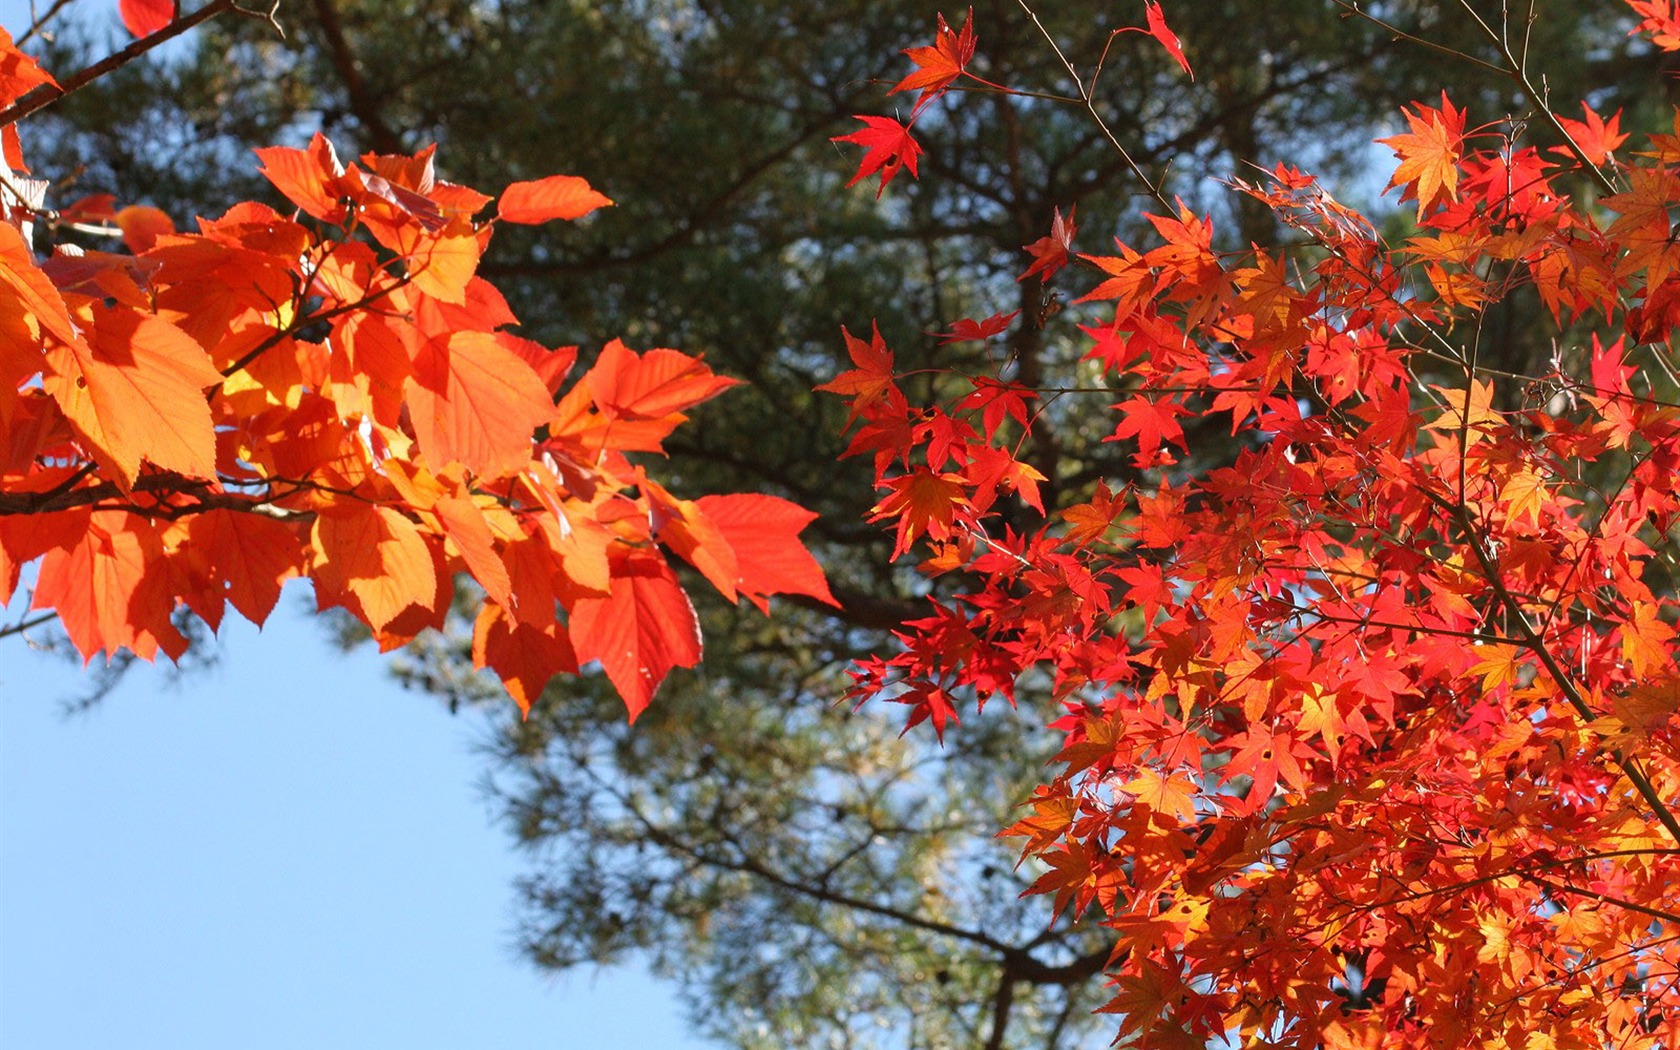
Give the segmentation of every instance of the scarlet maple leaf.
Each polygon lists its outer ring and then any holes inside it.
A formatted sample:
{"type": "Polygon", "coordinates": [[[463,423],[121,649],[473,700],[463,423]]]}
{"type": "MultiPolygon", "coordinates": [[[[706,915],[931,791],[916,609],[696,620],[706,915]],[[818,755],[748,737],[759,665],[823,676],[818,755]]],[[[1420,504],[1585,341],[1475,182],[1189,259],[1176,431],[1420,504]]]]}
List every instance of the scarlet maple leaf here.
{"type": "Polygon", "coordinates": [[[1146,457],[1154,453],[1165,439],[1184,449],[1184,434],[1175,417],[1187,414],[1188,410],[1180,403],[1167,398],[1153,400],[1140,394],[1112,406],[1123,415],[1109,441],[1136,437],[1141,453],[1146,457]]]}
{"type": "Polygon", "coordinates": [[[1153,0],[1146,0],[1146,27],[1127,27],[1114,31],[1114,35],[1127,32],[1137,32],[1144,33],[1154,38],[1163,46],[1184,72],[1194,79],[1194,74],[1183,52],[1180,39],[1166,24],[1161,5],[1153,0]]]}
{"type": "Polygon", "coordinates": [[[1011,321],[1019,314],[1019,310],[1006,313],[995,314],[980,322],[966,317],[954,323],[950,331],[943,333],[927,333],[937,335],[941,344],[965,341],[983,341],[1003,332],[1007,329],[1011,321]]]}
{"type": "Polygon", "coordinates": [[[910,548],[917,537],[924,534],[937,541],[950,537],[959,512],[966,518],[972,508],[964,493],[961,475],[947,473],[935,474],[924,467],[918,467],[913,471],[882,483],[892,491],[872,508],[871,521],[897,519],[897,537],[892,557],[896,559],[910,548]]]}
{"type": "Polygon", "coordinates": [[[1641,16],[1641,21],[1628,35],[1634,35],[1642,31],[1650,34],[1652,41],[1661,49],[1667,51],[1680,50],[1680,5],[1674,0],[1625,0],[1633,12],[1641,16]]]}
{"type": "Polygon", "coordinates": [[[918,112],[944,92],[948,85],[961,75],[974,53],[976,44],[972,24],[973,10],[971,5],[961,31],[952,31],[942,13],[937,16],[936,41],[934,45],[906,49],[903,53],[920,67],[918,71],[906,76],[888,94],[909,90],[921,90],[912,112],[918,112]]]}
{"type": "Polygon", "coordinates": [[[974,390],[963,398],[957,407],[962,410],[981,409],[982,424],[987,434],[995,434],[1005,416],[1014,419],[1024,430],[1030,426],[1026,401],[1038,399],[1037,393],[1028,388],[983,376],[973,380],[974,390]]]}
{"type": "Polygon", "coordinates": [[[942,744],[944,731],[948,722],[960,722],[949,694],[935,684],[923,681],[915,683],[907,690],[891,698],[891,702],[908,705],[910,709],[901,736],[924,721],[930,722],[937,740],[942,744]]]}
{"type": "MultiPolygon", "coordinates": [[[[1621,113],[1620,109],[1605,122],[1584,100],[1581,105],[1584,112],[1585,122],[1559,116],[1557,119],[1570,138],[1593,165],[1604,165],[1610,158],[1610,154],[1629,137],[1620,131],[1619,124],[1621,113]]],[[[1559,148],[1557,152],[1570,153],[1567,147],[1559,148]]]]}
{"type": "Polygon", "coordinates": [[[1022,247],[1033,256],[1033,262],[1026,271],[1016,278],[1017,282],[1023,281],[1037,274],[1041,275],[1043,281],[1048,282],[1061,269],[1067,265],[1072,240],[1077,232],[1076,218],[1077,205],[1073,205],[1065,221],[1058,208],[1054,209],[1050,234],[1022,247]]]}
{"type": "Polygon", "coordinates": [[[853,396],[851,408],[854,417],[874,402],[887,397],[895,389],[893,352],[885,345],[877,324],[873,323],[870,341],[866,343],[854,336],[842,326],[842,332],[851,359],[858,367],[842,373],[828,383],[817,386],[815,390],[853,396]]]}
{"type": "Polygon", "coordinates": [[[878,172],[881,177],[876,199],[882,195],[886,186],[900,170],[907,170],[913,178],[918,177],[917,163],[923,148],[911,137],[909,127],[890,117],[855,115],[854,119],[863,121],[867,126],[848,135],[832,137],[830,141],[854,143],[865,147],[866,151],[857,171],[846,185],[850,187],[865,178],[878,172]]]}
{"type": "Polygon", "coordinates": [[[1419,218],[1443,201],[1456,200],[1460,159],[1464,133],[1465,111],[1454,109],[1443,91],[1441,108],[1437,109],[1415,102],[1416,113],[1405,113],[1411,132],[1376,140],[1382,144],[1391,146],[1401,161],[1387,188],[1403,187],[1401,200],[1417,199],[1419,218]]]}

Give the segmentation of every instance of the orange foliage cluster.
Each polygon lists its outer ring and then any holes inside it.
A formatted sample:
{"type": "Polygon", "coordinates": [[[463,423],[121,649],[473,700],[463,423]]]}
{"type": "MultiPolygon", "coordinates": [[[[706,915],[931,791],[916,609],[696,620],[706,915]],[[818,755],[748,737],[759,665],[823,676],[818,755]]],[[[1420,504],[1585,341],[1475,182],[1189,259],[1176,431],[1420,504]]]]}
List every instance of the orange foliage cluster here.
{"type": "MultiPolygon", "coordinates": [[[[40,207],[14,206],[0,227],[0,599],[10,598],[24,566],[38,561],[32,606],[55,610],[80,653],[181,654],[187,641],[171,620],[182,606],[217,628],[228,604],[259,625],[271,612],[288,577],[309,577],[321,608],[339,606],[361,620],[387,650],[443,623],[463,574],[486,593],[474,627],[473,660],[496,673],[524,709],[552,677],[598,661],[635,717],[671,668],[693,666],[702,652],[697,620],[667,555],[684,559],[730,600],[790,592],[832,602],[820,569],[796,537],[813,515],[772,495],[715,495],[692,501],[671,494],[629,454],[654,453],[691,408],[735,385],[695,358],[668,348],[637,354],[613,340],[584,375],[571,379],[577,348],[547,348],[513,333],[516,318],[499,292],[475,273],[497,224],[575,219],[611,202],[578,177],[560,176],[508,186],[489,221],[478,218],[493,199],[437,177],[431,150],[343,163],[319,136],[306,149],[259,149],[263,172],[290,203],[284,210],[248,201],[184,233],[153,208],[116,209],[108,197],[75,202],[61,216],[122,230],[127,252],[62,249],[40,261],[26,237],[40,207]]],[[[0,106],[54,80],[0,33],[0,106]]],[[[170,25],[173,6],[125,2],[124,20],[139,35],[170,25]]],[[[18,134],[6,127],[13,204],[26,196],[18,134]]]]}

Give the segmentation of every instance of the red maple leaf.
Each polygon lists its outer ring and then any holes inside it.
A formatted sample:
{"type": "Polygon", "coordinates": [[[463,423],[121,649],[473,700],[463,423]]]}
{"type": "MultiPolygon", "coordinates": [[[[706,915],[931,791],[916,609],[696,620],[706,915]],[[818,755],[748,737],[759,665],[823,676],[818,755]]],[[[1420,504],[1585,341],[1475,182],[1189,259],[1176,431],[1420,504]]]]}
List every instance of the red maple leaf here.
{"type": "Polygon", "coordinates": [[[1156,39],[1183,70],[1194,79],[1194,74],[1183,52],[1181,42],[1177,35],[1166,25],[1161,5],[1153,0],[1146,0],[1146,27],[1128,27],[1116,30],[1113,35],[1128,32],[1146,33],[1156,39]]]}
{"type": "Polygon", "coordinates": [[[886,186],[900,170],[907,170],[913,178],[918,177],[917,164],[922,148],[911,136],[909,127],[890,117],[855,115],[855,119],[863,121],[867,127],[847,135],[831,137],[831,141],[853,143],[864,146],[866,150],[857,171],[846,185],[850,187],[870,175],[879,173],[880,177],[877,199],[882,195],[886,186]]]}
{"type": "Polygon", "coordinates": [[[1123,414],[1110,440],[1137,439],[1141,453],[1146,456],[1155,452],[1164,440],[1184,447],[1183,432],[1175,418],[1188,412],[1184,406],[1170,399],[1153,400],[1140,394],[1111,407],[1123,414]]]}
{"type": "Polygon", "coordinates": [[[937,335],[941,344],[965,341],[983,341],[1003,332],[1007,329],[1011,321],[1019,314],[1019,310],[1004,314],[995,314],[982,321],[965,318],[955,322],[949,332],[941,333],[928,333],[937,335]]]}
{"type": "Polygon", "coordinates": [[[1064,220],[1058,208],[1055,209],[1050,234],[1022,247],[1034,258],[1029,268],[1016,279],[1019,283],[1039,273],[1046,283],[1067,264],[1072,240],[1078,231],[1075,220],[1077,208],[1075,204],[1064,220]]]}
{"type": "Polygon", "coordinates": [[[944,92],[950,83],[962,75],[975,50],[975,40],[972,21],[974,12],[971,6],[961,31],[952,31],[941,13],[937,19],[936,41],[934,45],[906,49],[903,53],[920,67],[918,71],[906,76],[888,94],[911,90],[921,90],[912,113],[918,112],[944,92]]]}
{"type": "MultiPolygon", "coordinates": [[[[1583,100],[1582,105],[1585,121],[1578,121],[1560,116],[1556,119],[1592,165],[1602,165],[1606,163],[1610,154],[1629,137],[1619,131],[1620,109],[1606,122],[1583,100]]],[[[1560,147],[1555,151],[1573,155],[1567,147],[1560,147]]]]}
{"type": "Polygon", "coordinates": [[[854,415],[874,402],[886,397],[895,386],[893,352],[884,344],[877,325],[872,324],[871,339],[867,344],[842,327],[842,331],[852,360],[858,367],[842,373],[834,379],[815,388],[815,390],[853,396],[852,409],[854,415]]]}
{"type": "Polygon", "coordinates": [[[1643,19],[1628,35],[1635,35],[1643,31],[1649,33],[1653,42],[1661,49],[1667,51],[1680,50],[1680,11],[1675,0],[1625,0],[1633,11],[1643,19]]]}
{"type": "Polygon", "coordinates": [[[952,534],[959,512],[966,519],[973,508],[964,493],[962,476],[948,473],[935,474],[924,467],[917,467],[912,472],[881,482],[891,492],[872,508],[871,522],[897,519],[897,536],[893,555],[895,559],[910,548],[918,536],[925,534],[934,540],[944,540],[952,534]]]}

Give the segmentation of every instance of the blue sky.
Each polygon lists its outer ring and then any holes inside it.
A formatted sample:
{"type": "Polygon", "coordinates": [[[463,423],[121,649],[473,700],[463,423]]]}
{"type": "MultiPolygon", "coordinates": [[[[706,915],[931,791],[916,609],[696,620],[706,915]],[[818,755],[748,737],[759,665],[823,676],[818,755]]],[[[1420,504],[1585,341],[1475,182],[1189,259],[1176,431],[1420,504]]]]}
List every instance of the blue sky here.
{"type": "Polygon", "coordinates": [[[75,691],[79,670],[7,638],[0,647],[0,1045],[19,1048],[108,1047],[130,1050],[452,1048],[496,1042],[525,1047],[696,1047],[670,988],[637,971],[580,971],[557,978],[537,973],[514,954],[512,880],[521,863],[473,785],[486,767],[473,748],[487,732],[481,715],[450,716],[430,699],[396,689],[372,649],[340,655],[308,615],[308,590],[294,583],[263,633],[242,622],[226,624],[223,663],[171,690],[158,669],[139,667],[117,693],[89,713],[65,716],[58,701],[75,691]]]}
{"type": "MultiPolygon", "coordinates": [[[[580,971],[557,978],[537,973],[514,954],[512,881],[521,864],[474,785],[486,766],[473,749],[487,731],[479,715],[450,716],[434,702],[396,689],[373,650],[341,655],[312,620],[307,586],[293,583],[263,633],[229,613],[221,665],[171,690],[158,670],[139,667],[115,695],[89,713],[65,717],[59,701],[76,693],[80,669],[30,651],[21,638],[0,639],[0,1047],[134,1050],[446,1048],[475,1046],[696,1048],[672,989],[637,970],[580,971]]],[[[28,24],[29,0],[0,0],[0,23],[17,36],[28,24]]],[[[78,0],[75,17],[113,19],[117,0],[78,0]]],[[[16,601],[1,623],[18,619],[16,601]]]]}

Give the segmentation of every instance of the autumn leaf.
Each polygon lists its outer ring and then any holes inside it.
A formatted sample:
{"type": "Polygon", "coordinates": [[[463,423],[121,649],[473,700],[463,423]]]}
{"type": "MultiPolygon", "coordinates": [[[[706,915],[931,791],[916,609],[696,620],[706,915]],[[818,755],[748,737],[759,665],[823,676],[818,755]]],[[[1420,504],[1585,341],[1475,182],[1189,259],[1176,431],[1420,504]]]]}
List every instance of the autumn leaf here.
{"type": "Polygon", "coordinates": [[[124,649],[150,661],[160,649],[177,660],[188,646],[169,618],[175,604],[164,551],[155,527],[143,517],[122,511],[97,511],[84,518],[82,527],[61,535],[58,542],[42,557],[31,608],[54,609],[72,643],[86,661],[102,650],[110,657],[124,649]]]}
{"type": "Polygon", "coordinates": [[[1069,542],[1078,547],[1086,547],[1102,538],[1123,508],[1125,503],[1117,499],[1106,483],[1099,482],[1091,500],[1068,507],[1060,512],[1060,517],[1070,525],[1067,535],[1069,542]]]}
{"type": "Polygon", "coordinates": [[[312,532],[313,562],[309,572],[316,584],[319,608],[345,604],[376,630],[382,629],[411,605],[429,605],[438,585],[432,556],[417,525],[395,510],[384,506],[357,506],[346,501],[322,510],[317,516],[312,532]]]}
{"type": "Polygon", "coordinates": [[[119,0],[119,11],[123,24],[134,37],[139,38],[149,36],[168,26],[177,16],[177,0],[119,0]]]}
{"type": "Polygon", "coordinates": [[[506,611],[495,603],[487,603],[481,607],[474,623],[472,642],[473,667],[481,670],[487,668],[495,672],[523,714],[528,714],[550,679],[558,674],[577,672],[578,664],[569,636],[552,619],[540,627],[510,619],[506,611]]]}
{"type": "Polygon", "coordinates": [[[1075,204],[1064,220],[1059,208],[1053,209],[1053,218],[1050,233],[1022,248],[1033,257],[1033,263],[1015,280],[1024,281],[1036,275],[1048,283],[1068,262],[1071,243],[1077,232],[1076,218],[1077,208],[1075,204]]]}
{"type": "MultiPolygon", "coordinates": [[[[10,34],[0,27],[0,105],[8,105],[35,87],[44,84],[56,84],[55,80],[45,71],[33,57],[17,49],[10,34]]],[[[10,167],[16,168],[20,165],[8,163],[10,167]]]]}
{"type": "Polygon", "coordinates": [[[972,508],[964,492],[961,476],[949,473],[936,474],[924,467],[917,467],[914,471],[882,482],[891,492],[872,508],[870,521],[896,520],[897,535],[893,556],[897,557],[909,549],[919,536],[925,535],[934,540],[943,540],[950,536],[959,518],[966,518],[972,508]]]}
{"type": "Polygon", "coordinates": [[[1403,113],[1411,130],[1406,133],[1376,140],[1391,147],[1401,162],[1392,176],[1387,188],[1403,187],[1402,200],[1417,200],[1419,218],[1443,202],[1456,200],[1459,175],[1459,163],[1464,137],[1465,111],[1454,109],[1443,91],[1441,108],[1437,109],[1418,103],[1414,104],[1415,112],[1403,113]]]}
{"type": "MultiPolygon", "coordinates": [[[[1629,137],[1618,129],[1621,115],[1620,109],[1606,122],[1583,100],[1584,121],[1558,116],[1558,121],[1569,137],[1591,164],[1602,166],[1610,160],[1610,155],[1629,137]]],[[[1560,148],[1557,152],[1570,153],[1566,148],[1560,148]]]]}
{"type": "Polygon", "coordinates": [[[651,527],[657,540],[696,569],[731,603],[737,600],[736,580],[740,577],[735,549],[706,511],[692,501],[678,499],[653,481],[643,481],[641,485],[648,497],[651,527]]]}
{"type": "Polygon", "coordinates": [[[531,459],[533,432],[554,414],[546,387],[526,363],[484,332],[458,332],[448,338],[425,341],[414,358],[414,373],[405,386],[406,398],[420,446],[436,468],[458,462],[477,474],[500,476],[517,472],[531,459]]]}
{"type": "Polygon", "coordinates": [[[1628,34],[1646,33],[1658,47],[1665,51],[1680,50],[1680,9],[1677,9],[1675,0],[1625,0],[1628,6],[1641,17],[1641,22],[1628,34]]]}
{"type": "Polygon", "coordinates": [[[694,503],[727,540],[735,555],[738,576],[735,582],[739,592],[768,613],[767,596],[775,594],[803,595],[838,608],[819,563],[798,539],[798,534],[818,516],[813,512],[775,496],[746,493],[702,496],[694,503]]]}
{"type": "Polygon", "coordinates": [[[181,330],[160,318],[98,303],[92,309],[91,341],[85,344],[61,344],[48,353],[51,373],[44,384],[66,415],[80,429],[125,486],[132,486],[144,461],[191,478],[215,477],[215,447],[211,416],[203,391],[222,380],[201,347],[181,330]]]}
{"type": "Polygon", "coordinates": [[[122,232],[124,244],[133,253],[138,255],[150,250],[160,236],[175,233],[174,223],[164,211],[153,207],[132,205],[116,211],[113,220],[122,232]]]}
{"type": "Polygon", "coordinates": [[[455,545],[468,569],[494,603],[505,608],[513,607],[516,601],[507,568],[496,548],[495,537],[481,507],[470,498],[455,497],[437,500],[430,509],[443,526],[445,534],[455,545]]]}
{"type": "Polygon", "coordinates": [[[658,419],[668,417],[699,404],[738,384],[739,380],[717,375],[701,359],[671,349],[657,348],[638,355],[615,338],[608,343],[586,377],[596,403],[603,411],[629,418],[658,419]]]}
{"type": "Polygon", "coordinates": [[[1140,394],[1113,406],[1123,417],[1109,440],[1137,439],[1141,455],[1149,456],[1156,452],[1164,440],[1184,447],[1184,434],[1177,417],[1187,414],[1188,410],[1177,401],[1169,398],[1150,398],[1140,394]]]}
{"type": "Polygon", "coordinates": [[[249,511],[216,508],[191,517],[186,526],[187,541],[183,546],[184,570],[192,584],[186,595],[188,602],[213,629],[219,626],[224,598],[250,622],[262,626],[278,602],[284,580],[300,574],[304,566],[304,550],[297,525],[279,520],[253,505],[249,511]]]}
{"type": "MultiPolygon", "coordinates": [[[[1019,314],[1019,310],[1006,313],[995,314],[981,321],[965,318],[958,320],[947,333],[928,333],[937,335],[941,344],[965,341],[984,341],[1007,330],[1010,324],[1019,314]]],[[[816,389],[830,389],[829,384],[816,389]]],[[[888,364],[890,376],[890,359],[888,364]]]]}
{"type": "Polygon", "coordinates": [[[1502,418],[1492,407],[1493,384],[1472,380],[1467,388],[1434,387],[1446,404],[1446,410],[1424,428],[1456,436],[1463,432],[1466,447],[1484,439],[1498,427],[1502,418]]]}
{"type": "Polygon", "coordinates": [[[1669,649],[1675,634],[1674,629],[1659,617],[1657,605],[1635,601],[1632,606],[1629,618],[1618,630],[1621,641],[1621,651],[1636,676],[1642,679],[1648,677],[1652,671],[1669,667],[1672,661],[1669,649]]]}
{"type": "Polygon", "coordinates": [[[582,598],[571,608],[568,630],[580,661],[598,660],[628,710],[631,722],[643,711],[672,667],[693,667],[701,657],[701,638],[693,608],[674,575],[662,559],[646,551],[635,551],[614,564],[609,594],[602,598],[582,598]]]}
{"type": "Polygon", "coordinates": [[[877,324],[872,323],[871,337],[867,343],[857,338],[842,326],[842,332],[850,358],[856,367],[840,374],[835,379],[814,388],[819,391],[852,396],[851,410],[854,417],[871,404],[887,396],[889,391],[895,389],[894,360],[893,352],[885,345],[877,324]]]}
{"type": "Polygon", "coordinates": [[[951,82],[960,76],[973,56],[976,44],[973,28],[973,10],[971,5],[961,31],[952,31],[942,13],[937,16],[936,41],[934,45],[906,49],[903,53],[918,65],[918,71],[903,78],[888,94],[917,89],[921,92],[913,109],[918,112],[944,92],[951,82]]]}
{"type": "Polygon", "coordinates": [[[1167,26],[1161,5],[1153,0],[1146,0],[1146,27],[1127,27],[1115,30],[1113,35],[1129,32],[1137,32],[1144,33],[1154,38],[1168,53],[1186,74],[1194,81],[1194,75],[1182,49],[1182,45],[1177,35],[1167,26]]]}
{"type": "Polygon", "coordinates": [[[864,122],[866,127],[847,135],[833,137],[830,141],[855,143],[864,147],[866,151],[857,171],[846,184],[848,188],[870,175],[879,173],[880,179],[877,195],[878,200],[887,185],[901,170],[906,170],[913,178],[918,177],[917,164],[923,148],[911,137],[909,127],[890,117],[858,115],[853,118],[864,122]]]}
{"type": "Polygon", "coordinates": [[[1137,776],[1121,785],[1121,789],[1132,795],[1138,804],[1181,823],[1193,822],[1195,816],[1196,785],[1184,771],[1176,770],[1166,777],[1153,768],[1139,769],[1137,776]]]}
{"type": "Polygon", "coordinates": [[[514,183],[508,186],[497,204],[498,217],[505,221],[520,224],[539,224],[558,219],[573,220],[580,218],[599,208],[613,205],[613,201],[592,188],[586,180],[577,176],[555,175],[540,180],[514,183]]]}
{"type": "Polygon", "coordinates": [[[344,216],[343,202],[349,189],[344,180],[345,170],[330,142],[317,132],[304,150],[285,147],[260,148],[254,151],[262,162],[261,173],[307,214],[324,221],[337,221],[344,216]]]}

